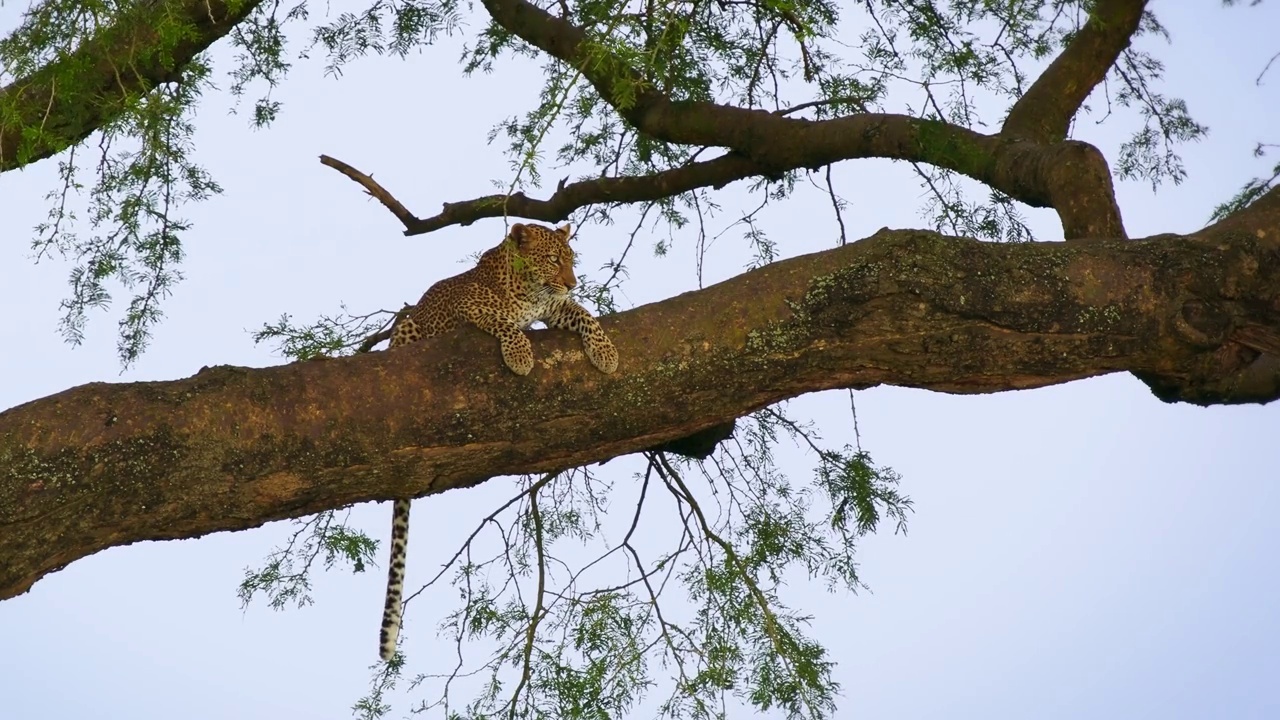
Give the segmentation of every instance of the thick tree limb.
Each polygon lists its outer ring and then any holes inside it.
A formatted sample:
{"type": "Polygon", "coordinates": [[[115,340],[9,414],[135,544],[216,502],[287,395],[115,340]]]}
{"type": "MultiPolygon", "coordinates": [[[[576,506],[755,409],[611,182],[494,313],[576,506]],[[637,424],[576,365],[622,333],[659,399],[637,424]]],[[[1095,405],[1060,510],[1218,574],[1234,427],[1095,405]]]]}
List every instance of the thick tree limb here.
{"type": "Polygon", "coordinates": [[[80,45],[75,51],[0,89],[0,172],[11,170],[58,153],[85,138],[121,112],[127,103],[161,84],[179,79],[181,69],[255,10],[262,0],[154,0],[137,4],[114,23],[80,45]],[[166,17],[167,31],[158,32],[157,17],[166,17]],[[181,23],[187,31],[179,33],[171,23],[181,23]]]}
{"type": "Polygon", "coordinates": [[[1063,51],[1013,106],[1003,126],[1002,134],[1012,137],[1021,137],[1047,143],[1064,140],[1072,119],[1095,87],[1105,79],[1107,73],[1129,44],[1139,25],[1148,0],[1098,0],[1085,24],[1063,51]]]}
{"type": "Polygon", "coordinates": [[[782,261],[696,292],[603,319],[623,358],[619,374],[602,376],[584,361],[577,338],[563,331],[534,332],[539,368],[523,379],[504,370],[492,339],[471,327],[395,350],[260,369],[218,367],[181,381],[86,385],[0,413],[0,598],[22,593],[46,573],[110,546],[241,529],[365,501],[438,493],[506,474],[542,472],[595,462],[683,438],[785,398],[825,389],[895,384],[957,394],[1037,387],[1124,370],[1140,375],[1165,399],[1203,403],[1268,402],[1280,394],[1280,193],[1274,190],[1248,210],[1198,234],[1124,242],[991,244],[919,231],[885,231],[845,247],[782,261]]]}
{"type": "Polygon", "coordinates": [[[1125,236],[1106,160],[1093,146],[1076,141],[1046,144],[998,135],[986,135],[944,122],[892,114],[862,114],[817,121],[704,101],[673,101],[647,83],[640,72],[589,39],[585,30],[524,0],[482,0],[485,7],[498,24],[535,47],[580,70],[602,98],[639,131],[660,140],[701,147],[726,147],[772,172],[819,167],[842,160],[877,157],[923,162],[962,173],[1029,205],[1054,208],[1061,217],[1066,239],[1125,236]]]}

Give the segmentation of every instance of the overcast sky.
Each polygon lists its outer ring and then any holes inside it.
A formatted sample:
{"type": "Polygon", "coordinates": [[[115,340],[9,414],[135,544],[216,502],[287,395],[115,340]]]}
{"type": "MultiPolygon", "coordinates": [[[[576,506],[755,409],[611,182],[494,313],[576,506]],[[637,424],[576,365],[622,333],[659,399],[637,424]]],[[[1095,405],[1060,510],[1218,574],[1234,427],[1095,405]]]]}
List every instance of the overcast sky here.
{"type": "MultiPolygon", "coordinates": [[[[883,533],[860,546],[861,573],[873,593],[828,595],[819,584],[793,583],[786,597],[814,617],[814,629],[838,662],[842,716],[870,718],[1280,718],[1280,590],[1275,553],[1280,544],[1280,406],[1198,408],[1163,404],[1131,376],[1116,375],[1039,390],[967,397],[885,387],[856,393],[862,442],[877,461],[897,469],[917,507],[906,536],[883,533]]],[[[318,62],[301,62],[278,93],[284,114],[270,131],[250,131],[245,116],[229,116],[226,94],[209,95],[199,120],[198,155],[227,193],[191,210],[185,273],[147,355],[122,376],[115,358],[116,309],[93,317],[85,345],[72,349],[55,332],[68,266],[30,260],[29,242],[55,182],[55,160],[0,175],[0,320],[9,351],[0,354],[0,410],[83,383],[176,379],[213,364],[265,366],[283,362],[269,347],[254,347],[247,332],[287,311],[303,321],[346,305],[357,311],[399,307],[501,237],[498,219],[406,239],[391,214],[316,159],[325,152],[371,173],[421,217],[441,204],[493,192],[490,180],[511,178],[507,161],[484,137],[494,122],[527,109],[539,86],[535,64],[505,64],[493,75],[462,79],[454,64],[459,45],[448,40],[418,56],[357,62],[339,79],[325,78],[318,62]]],[[[110,549],[44,578],[27,594],[0,603],[0,704],[7,719],[342,718],[366,690],[375,653],[386,574],[334,572],[318,577],[315,606],[275,613],[259,601],[242,612],[235,591],[246,567],[258,565],[291,529],[281,522],[254,531],[110,549]]],[[[1146,42],[1168,64],[1168,93],[1185,97],[1195,118],[1212,128],[1208,140],[1182,150],[1191,177],[1177,188],[1120,183],[1120,205],[1132,237],[1203,227],[1211,208],[1267,166],[1249,155],[1255,141],[1279,142],[1280,70],[1254,81],[1276,51],[1277,3],[1249,9],[1166,1],[1153,4],[1174,36],[1172,48],[1146,42]]],[[[838,165],[838,189],[852,204],[844,216],[851,239],[888,227],[922,227],[921,190],[907,169],[884,161],[838,165]]],[[[509,477],[416,503],[408,586],[421,585],[478,520],[512,492],[509,477]]],[[[826,197],[808,190],[764,212],[764,223],[784,258],[831,247],[837,232],[826,197]]],[[[676,236],[673,252],[657,259],[648,251],[656,236],[643,233],[644,251],[634,254],[623,306],[650,303],[696,287],[691,235],[676,236]]],[[[450,649],[432,630],[454,599],[447,592],[410,607],[404,638],[411,673],[440,669],[450,649]]],[[[839,391],[795,400],[788,412],[815,420],[831,443],[853,442],[847,395],[839,391]]],[[[628,225],[582,227],[576,242],[584,275],[621,251],[628,225]]],[[[705,274],[708,284],[741,273],[749,253],[734,229],[714,244],[705,274]]],[[[1099,143],[1112,161],[1126,123],[1095,124],[1101,112],[1078,123],[1077,136],[1099,143]]],[[[355,507],[351,521],[380,539],[387,537],[388,504],[355,507]]],[[[726,209],[710,226],[718,232],[754,201],[741,183],[719,195],[726,209]]],[[[639,463],[625,458],[608,464],[623,508],[639,463]]],[[[1026,210],[1040,238],[1062,236],[1052,212],[1026,210]]],[[[812,461],[787,446],[784,463],[798,482],[808,477],[812,461]]],[[[12,28],[23,4],[0,7],[0,29],[12,28]]],[[[396,695],[399,711],[421,694],[396,695]]]]}

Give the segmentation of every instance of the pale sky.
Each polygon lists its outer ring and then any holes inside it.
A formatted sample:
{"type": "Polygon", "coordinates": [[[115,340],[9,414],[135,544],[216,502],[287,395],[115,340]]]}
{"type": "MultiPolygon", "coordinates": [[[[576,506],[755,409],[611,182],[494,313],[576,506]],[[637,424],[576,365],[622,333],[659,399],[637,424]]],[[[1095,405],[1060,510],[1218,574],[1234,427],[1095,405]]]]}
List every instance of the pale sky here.
{"type": "MultiPolygon", "coordinates": [[[[860,545],[861,574],[874,592],[834,595],[798,576],[785,593],[792,606],[808,612],[837,664],[842,718],[1280,718],[1280,586],[1274,552],[1280,545],[1280,405],[1206,408],[1163,404],[1132,376],[1115,375],[1039,390],[965,397],[886,387],[856,393],[861,440],[876,460],[897,470],[916,506],[906,536],[883,532],[860,545]]],[[[117,309],[93,316],[84,347],[70,348],[55,333],[68,266],[58,261],[31,264],[29,243],[55,181],[55,160],[0,176],[0,320],[10,350],[0,356],[0,410],[91,381],[123,382],[183,378],[205,365],[266,366],[283,362],[268,346],[254,347],[247,332],[287,312],[304,321],[347,305],[354,311],[399,307],[501,237],[500,219],[408,239],[389,212],[316,158],[327,153],[370,173],[421,217],[436,213],[440,204],[494,192],[490,180],[511,178],[507,159],[484,139],[492,124],[528,108],[539,86],[535,63],[503,64],[494,75],[460,78],[456,38],[404,60],[373,58],[350,65],[341,79],[325,78],[319,61],[300,62],[276,94],[284,113],[270,131],[250,131],[245,115],[229,116],[226,94],[207,96],[199,122],[198,155],[227,192],[191,210],[185,273],[147,354],[122,376],[115,358],[117,309]]],[[[375,655],[386,571],[320,574],[313,607],[276,612],[257,601],[242,613],[235,591],[246,567],[258,565],[292,527],[280,522],[254,531],[110,549],[44,578],[26,594],[0,603],[0,691],[6,719],[343,718],[366,689],[375,655]]],[[[1166,93],[1183,97],[1210,137],[1182,151],[1190,177],[1179,187],[1119,183],[1119,201],[1132,237],[1203,227],[1212,208],[1269,165],[1249,154],[1256,141],[1279,142],[1280,70],[1254,81],[1276,50],[1277,4],[1232,9],[1164,0],[1153,4],[1175,39],[1171,48],[1145,41],[1168,65],[1166,93]]],[[[835,171],[851,239],[883,228],[922,227],[920,187],[905,167],[878,161],[840,164],[835,171]]],[[[497,478],[480,487],[416,502],[407,586],[421,585],[475,524],[513,491],[511,478],[497,478]]],[[[696,288],[691,235],[677,236],[671,254],[656,259],[649,250],[657,235],[642,233],[622,302],[630,308],[696,288]]],[[[837,232],[826,197],[810,189],[762,214],[783,258],[831,247],[837,232]]],[[[448,590],[410,606],[403,638],[411,675],[449,665],[453,648],[435,636],[435,623],[454,606],[448,590]]],[[[853,440],[846,393],[833,392],[797,398],[787,411],[815,421],[832,445],[853,440]]],[[[629,224],[581,227],[576,243],[585,275],[621,251],[629,224]]],[[[740,273],[748,254],[736,228],[712,246],[705,277],[708,284],[740,273]]],[[[1114,163],[1124,118],[1098,126],[1097,115],[1078,122],[1077,136],[1097,143],[1114,163]]],[[[616,483],[621,523],[640,463],[629,457],[604,466],[616,483]]],[[[726,210],[709,224],[716,233],[753,203],[743,182],[718,195],[726,210]]],[[[378,538],[387,538],[389,505],[355,507],[351,521],[378,538]]],[[[813,460],[784,443],[783,465],[797,482],[808,480],[813,460]]],[[[1062,235],[1052,212],[1026,210],[1041,238],[1062,235]]],[[[397,718],[425,695],[405,690],[394,695],[397,718]]],[[[12,28],[22,7],[0,7],[0,29],[12,28]]]]}

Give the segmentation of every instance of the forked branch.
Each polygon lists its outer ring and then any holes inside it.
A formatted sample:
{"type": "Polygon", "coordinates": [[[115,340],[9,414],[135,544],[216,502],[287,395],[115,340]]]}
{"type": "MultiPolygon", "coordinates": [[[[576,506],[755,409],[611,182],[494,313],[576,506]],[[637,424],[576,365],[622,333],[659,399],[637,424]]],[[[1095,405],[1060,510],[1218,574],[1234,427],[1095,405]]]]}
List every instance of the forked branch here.
{"type": "MultiPolygon", "coordinates": [[[[705,101],[675,101],[646,82],[641,73],[600,43],[591,42],[585,30],[524,0],[483,0],[494,21],[523,40],[580,71],[616,112],[639,131],[658,140],[698,147],[724,147],[745,158],[767,175],[802,168],[817,168],[843,160],[878,157],[922,162],[959,172],[1034,207],[1051,207],[1059,213],[1066,238],[1125,237],[1106,159],[1091,145],[1074,141],[1045,143],[978,133],[954,124],[904,115],[862,113],[817,121],[705,101]]],[[[1066,82],[1050,78],[1043,93],[1066,82]]],[[[1057,70],[1059,76],[1066,74],[1070,64],[1057,70]]]]}

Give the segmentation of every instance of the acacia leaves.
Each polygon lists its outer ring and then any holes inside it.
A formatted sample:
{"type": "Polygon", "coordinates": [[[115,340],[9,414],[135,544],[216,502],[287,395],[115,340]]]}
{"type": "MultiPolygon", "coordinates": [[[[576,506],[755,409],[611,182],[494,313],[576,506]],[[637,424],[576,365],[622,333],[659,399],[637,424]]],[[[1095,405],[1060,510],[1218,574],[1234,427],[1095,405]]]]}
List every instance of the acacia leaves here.
{"type": "Polygon", "coordinates": [[[85,151],[75,147],[59,165],[61,184],[47,196],[53,204],[46,221],[38,225],[32,245],[38,258],[55,253],[73,262],[69,280],[71,291],[61,305],[64,314],[59,327],[67,341],[77,345],[83,338],[89,311],[107,307],[112,301],[111,283],[131,293],[131,299],[119,324],[118,355],[122,366],[130,366],[145,349],[152,330],[163,316],[161,304],[182,277],[179,267],[183,256],[182,236],[191,226],[177,214],[182,205],[206,199],[222,191],[209,173],[192,159],[193,112],[208,70],[202,64],[192,63],[182,82],[170,84],[136,99],[101,130],[95,159],[96,177],[84,198],[80,160],[85,151]],[[75,207],[87,199],[88,232],[79,226],[75,207]]]}

